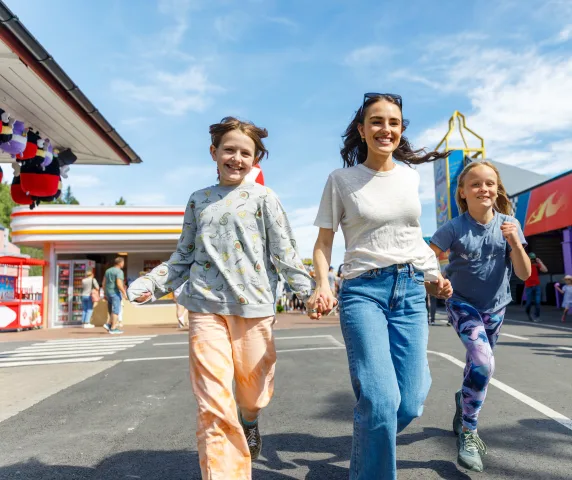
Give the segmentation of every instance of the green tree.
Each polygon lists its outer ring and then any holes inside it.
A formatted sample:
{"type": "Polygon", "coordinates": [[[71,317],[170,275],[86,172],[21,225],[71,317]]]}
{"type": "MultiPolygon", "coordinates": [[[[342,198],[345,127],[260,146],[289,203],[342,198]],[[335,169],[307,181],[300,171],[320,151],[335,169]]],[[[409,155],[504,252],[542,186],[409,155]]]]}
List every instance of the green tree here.
{"type": "Polygon", "coordinates": [[[12,210],[17,204],[12,200],[10,192],[10,186],[6,183],[0,183],[0,224],[5,227],[10,227],[10,218],[12,210]]]}
{"type": "MultiPolygon", "coordinates": [[[[6,183],[0,183],[0,223],[6,228],[10,228],[10,218],[12,210],[17,204],[12,200],[10,192],[10,186],[6,183]]],[[[43,259],[43,251],[40,249],[25,246],[21,248],[21,254],[28,255],[33,258],[43,259]]],[[[30,275],[34,276],[41,275],[43,267],[35,266],[30,268],[30,275]]]]}
{"type": "Polygon", "coordinates": [[[115,203],[115,205],[120,206],[126,205],[127,203],[125,199],[121,196],[115,203]]]}
{"type": "Polygon", "coordinates": [[[63,196],[63,202],[64,204],[73,205],[79,205],[79,202],[72,193],[71,188],[72,187],[68,185],[63,196]]]}

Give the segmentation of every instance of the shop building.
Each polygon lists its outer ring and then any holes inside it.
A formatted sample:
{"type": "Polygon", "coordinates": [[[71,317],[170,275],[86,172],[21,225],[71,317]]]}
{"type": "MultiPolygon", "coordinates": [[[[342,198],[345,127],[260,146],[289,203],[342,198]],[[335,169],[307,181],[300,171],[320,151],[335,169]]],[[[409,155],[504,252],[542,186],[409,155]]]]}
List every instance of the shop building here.
{"type": "MultiPolygon", "coordinates": [[[[47,205],[32,211],[24,207],[13,209],[11,225],[13,242],[20,246],[26,245],[44,249],[44,259],[48,262],[44,274],[44,296],[47,300],[44,307],[43,326],[49,328],[81,325],[81,299],[76,285],[88,268],[93,268],[97,281],[101,284],[105,270],[111,266],[118,255],[125,258],[125,277],[127,285],[140,276],[141,272],[148,271],[169,258],[176,248],[183,224],[184,207],[134,207],[130,206],[90,207],[59,205],[47,205]]],[[[124,302],[123,323],[128,324],[147,324],[172,323],[176,321],[172,296],[168,295],[155,303],[137,306],[124,302]]],[[[102,301],[97,304],[92,319],[92,324],[101,325],[107,321],[106,303],[102,301]]]]}

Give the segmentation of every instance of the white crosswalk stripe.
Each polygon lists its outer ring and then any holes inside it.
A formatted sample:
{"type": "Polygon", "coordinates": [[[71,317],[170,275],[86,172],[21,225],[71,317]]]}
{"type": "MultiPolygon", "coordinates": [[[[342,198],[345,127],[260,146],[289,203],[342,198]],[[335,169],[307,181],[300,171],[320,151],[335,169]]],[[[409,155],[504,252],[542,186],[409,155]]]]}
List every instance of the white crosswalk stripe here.
{"type": "Polygon", "coordinates": [[[58,364],[65,363],[79,363],[99,361],[105,357],[135,347],[153,338],[157,335],[141,336],[81,339],[52,340],[21,347],[13,350],[0,351],[0,368],[23,366],[58,364]]]}

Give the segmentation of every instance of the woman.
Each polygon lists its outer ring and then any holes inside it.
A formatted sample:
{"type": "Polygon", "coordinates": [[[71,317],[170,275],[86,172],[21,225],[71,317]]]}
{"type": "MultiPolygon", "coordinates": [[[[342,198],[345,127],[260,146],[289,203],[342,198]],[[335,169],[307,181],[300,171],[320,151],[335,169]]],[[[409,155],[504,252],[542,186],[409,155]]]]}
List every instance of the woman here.
{"type": "Polygon", "coordinates": [[[95,326],[90,323],[93,312],[94,305],[92,295],[92,291],[96,291],[99,296],[100,286],[94,276],[93,270],[87,270],[85,278],[82,279],[82,322],[83,328],[92,328],[95,326]]]}
{"type": "Polygon", "coordinates": [[[444,158],[446,153],[414,151],[402,133],[408,123],[402,119],[402,97],[390,94],[366,94],[362,105],[343,135],[344,143],[341,153],[345,167],[331,173],[326,184],[315,223],[320,229],[314,250],[314,263],[316,270],[316,290],[308,303],[308,313],[321,316],[333,308],[336,300],[327,280],[334,235],[340,224],[344,234],[346,246],[340,295],[340,322],[346,345],[351,381],[357,401],[354,411],[354,430],[350,469],[350,480],[396,479],[396,434],[422,413],[423,406],[431,381],[426,354],[428,335],[425,301],[426,291],[445,299],[452,294],[450,283],[441,276],[435,255],[423,239],[419,221],[421,206],[418,193],[420,178],[418,172],[409,166],[444,158]],[[396,164],[393,158],[406,164],[396,164]]]}

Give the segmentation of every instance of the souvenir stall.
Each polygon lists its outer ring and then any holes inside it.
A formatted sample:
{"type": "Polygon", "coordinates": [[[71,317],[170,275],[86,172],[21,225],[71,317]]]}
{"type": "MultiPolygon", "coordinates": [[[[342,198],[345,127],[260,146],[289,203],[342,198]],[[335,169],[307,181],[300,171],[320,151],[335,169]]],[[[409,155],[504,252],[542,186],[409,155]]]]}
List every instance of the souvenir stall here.
{"type": "Polygon", "coordinates": [[[8,256],[4,256],[0,258],[0,266],[6,266],[17,267],[17,272],[16,276],[4,275],[0,275],[0,331],[6,331],[11,330],[20,331],[24,329],[42,328],[42,316],[44,299],[43,296],[38,297],[29,295],[23,285],[23,266],[42,266],[43,271],[46,264],[44,260],[22,257],[8,256]]]}

